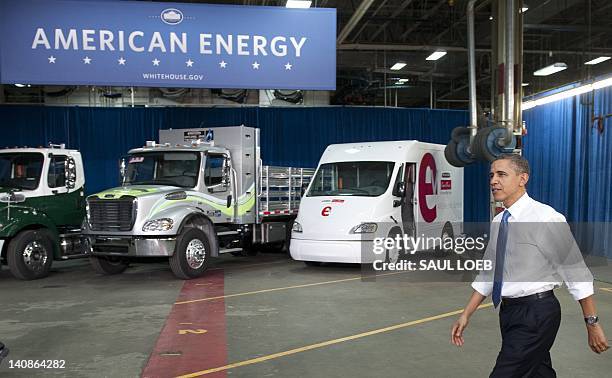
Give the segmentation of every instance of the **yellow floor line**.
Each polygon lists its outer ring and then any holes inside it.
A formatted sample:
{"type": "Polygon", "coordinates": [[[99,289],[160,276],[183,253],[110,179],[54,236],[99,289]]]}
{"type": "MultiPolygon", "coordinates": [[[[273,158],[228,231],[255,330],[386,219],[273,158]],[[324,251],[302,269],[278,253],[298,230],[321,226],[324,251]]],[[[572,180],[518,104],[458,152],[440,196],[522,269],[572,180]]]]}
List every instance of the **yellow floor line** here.
{"type": "MultiPolygon", "coordinates": [[[[178,378],[191,378],[240,367],[259,363],[274,359],[299,353],[332,345],[392,331],[432,321],[441,319],[460,314],[464,309],[453,311],[425,318],[395,325],[366,332],[345,337],[326,341],[301,347],[252,359],[245,360],[222,366],[179,376],[178,378]]],[[[492,302],[478,306],[479,310],[480,309],[492,306],[492,302]]]]}
{"type": "Polygon", "coordinates": [[[607,292],[612,292],[612,288],[600,288],[600,290],[609,291],[607,292]]]}
{"type": "MultiPolygon", "coordinates": [[[[286,290],[292,289],[309,287],[323,285],[346,282],[364,279],[369,279],[369,276],[359,276],[346,279],[319,282],[306,284],[283,287],[273,288],[254,291],[231,294],[220,296],[203,298],[185,301],[175,302],[175,305],[181,305],[221,299],[243,296],[265,293],[286,290]]],[[[404,271],[399,272],[394,272],[390,273],[378,274],[371,278],[407,273],[404,271]]]]}

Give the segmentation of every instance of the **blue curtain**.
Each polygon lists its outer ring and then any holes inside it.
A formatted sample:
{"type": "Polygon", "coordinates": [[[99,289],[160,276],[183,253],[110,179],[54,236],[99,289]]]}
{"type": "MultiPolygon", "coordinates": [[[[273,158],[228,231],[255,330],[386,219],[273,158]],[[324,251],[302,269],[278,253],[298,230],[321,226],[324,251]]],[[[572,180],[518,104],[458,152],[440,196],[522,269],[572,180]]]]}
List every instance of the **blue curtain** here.
{"type": "MultiPolygon", "coordinates": [[[[15,146],[42,146],[50,143],[66,143],[68,147],[80,150],[84,158],[87,193],[93,193],[118,184],[118,161],[129,149],[142,146],[146,140],[157,140],[159,129],[230,126],[242,124],[260,128],[262,155],[265,164],[315,167],[326,146],[333,143],[414,139],[426,142],[447,144],[452,128],[468,124],[467,111],[353,107],[294,108],[117,108],[0,106],[0,147],[15,146]]],[[[476,164],[465,168],[465,221],[488,221],[487,164],[476,164]]]]}
{"type": "Polygon", "coordinates": [[[529,130],[525,140],[524,152],[532,167],[532,173],[528,187],[529,192],[538,200],[550,205],[567,217],[579,231],[579,241],[588,253],[612,258],[612,231],[610,224],[612,217],[612,118],[604,116],[612,114],[612,88],[608,87],[594,92],[533,108],[524,112],[523,117],[529,130]],[[602,117],[602,129],[598,129],[597,117],[602,117]]]}

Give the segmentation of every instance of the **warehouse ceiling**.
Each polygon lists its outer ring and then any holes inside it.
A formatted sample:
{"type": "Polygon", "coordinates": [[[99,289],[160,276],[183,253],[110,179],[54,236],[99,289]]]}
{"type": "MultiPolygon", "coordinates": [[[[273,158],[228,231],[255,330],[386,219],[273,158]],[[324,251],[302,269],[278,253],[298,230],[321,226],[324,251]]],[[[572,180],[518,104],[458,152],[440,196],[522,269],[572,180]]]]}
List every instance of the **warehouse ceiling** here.
{"type": "MultiPolygon", "coordinates": [[[[466,8],[468,0],[313,0],[312,7],[337,8],[337,90],[331,95],[331,105],[379,105],[410,107],[467,108],[467,73],[466,8]],[[436,61],[425,61],[426,56],[438,49],[447,50],[447,55],[436,61]],[[403,62],[407,65],[397,72],[389,69],[395,62],[403,62]],[[402,85],[396,84],[399,79],[408,79],[402,85]]],[[[583,63],[598,56],[612,56],[612,0],[524,0],[524,6],[528,8],[523,14],[524,34],[523,74],[524,94],[528,95],[577,81],[612,73],[612,59],[590,67],[583,63]],[[566,63],[569,69],[546,77],[533,77],[533,71],[556,62],[566,63]]],[[[491,81],[491,0],[477,1],[475,14],[477,89],[480,103],[485,110],[490,105],[491,81]]],[[[286,0],[193,0],[182,2],[269,6],[285,6],[286,0]]]]}
{"type": "MultiPolygon", "coordinates": [[[[442,108],[467,108],[467,86],[466,0],[313,0],[313,6],[336,8],[338,15],[337,90],[331,101],[336,104],[379,105],[395,105],[404,106],[430,106],[430,94],[434,92],[435,106],[442,108]],[[447,50],[448,54],[437,61],[425,61],[427,55],[439,48],[447,50]],[[401,71],[388,70],[399,60],[407,64],[401,71]],[[395,85],[399,78],[409,79],[404,85],[395,85]]],[[[585,66],[584,62],[601,55],[612,56],[612,0],[524,0],[524,38],[523,77],[525,96],[572,82],[612,72],[612,59],[594,66],[585,66]],[[533,71],[556,62],[566,63],[569,69],[553,75],[544,77],[533,77],[533,71]]],[[[486,108],[490,102],[491,1],[476,2],[476,54],[479,102],[486,108]]],[[[283,5],[285,0],[221,1],[217,2],[252,5],[283,5]]]]}

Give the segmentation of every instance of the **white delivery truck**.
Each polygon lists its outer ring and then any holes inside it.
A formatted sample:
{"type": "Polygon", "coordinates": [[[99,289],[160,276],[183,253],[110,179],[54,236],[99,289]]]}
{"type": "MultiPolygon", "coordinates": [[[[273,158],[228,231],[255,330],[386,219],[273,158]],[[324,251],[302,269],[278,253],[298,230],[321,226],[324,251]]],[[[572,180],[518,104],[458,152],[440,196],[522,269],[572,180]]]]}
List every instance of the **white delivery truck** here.
{"type": "Polygon", "coordinates": [[[87,217],[83,230],[92,266],[100,274],[115,274],[123,272],[132,258],[168,257],[173,274],[182,279],[194,278],[203,274],[210,259],[224,253],[249,254],[255,244],[274,245],[286,245],[289,240],[291,226],[299,205],[302,188],[310,182],[314,169],[263,166],[260,158],[259,129],[241,126],[206,129],[190,129],[160,130],[160,143],[148,142],[144,147],[131,150],[122,165],[123,185],[87,197],[87,217]]]}
{"type": "MultiPolygon", "coordinates": [[[[372,251],[371,244],[377,238],[395,238],[399,235],[419,239],[452,237],[462,233],[463,211],[463,169],[452,166],[445,160],[443,145],[411,141],[371,142],[328,145],[321,158],[316,173],[300,203],[299,213],[293,226],[290,252],[292,257],[309,265],[317,265],[323,262],[358,263],[367,263],[372,251]]],[[[401,251],[386,251],[386,259],[394,260],[401,251]]],[[[422,250],[425,242],[413,250],[422,250]]]]}

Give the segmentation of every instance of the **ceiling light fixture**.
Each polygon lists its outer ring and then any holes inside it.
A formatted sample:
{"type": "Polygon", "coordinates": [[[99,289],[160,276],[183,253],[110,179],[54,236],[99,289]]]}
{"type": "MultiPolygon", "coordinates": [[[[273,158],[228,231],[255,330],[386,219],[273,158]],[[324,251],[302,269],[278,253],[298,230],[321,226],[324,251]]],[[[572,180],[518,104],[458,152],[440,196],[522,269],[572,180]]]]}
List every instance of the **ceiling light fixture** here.
{"type": "Polygon", "coordinates": [[[521,13],[525,13],[529,8],[527,4],[524,4],[521,9],[521,13]]]}
{"type": "Polygon", "coordinates": [[[534,76],[547,76],[564,70],[567,69],[567,64],[560,62],[558,62],[551,65],[545,67],[538,70],[533,73],[534,76]]]}
{"type": "Polygon", "coordinates": [[[406,63],[402,62],[397,62],[389,69],[394,70],[400,70],[406,66],[406,63]]]}
{"type": "Polygon", "coordinates": [[[286,7],[289,8],[303,8],[303,9],[311,7],[312,1],[298,0],[287,0],[286,7]]]}
{"type": "Polygon", "coordinates": [[[435,61],[441,58],[447,54],[446,50],[438,49],[440,50],[437,50],[431,54],[425,59],[428,61],[435,61]]]}
{"type": "Polygon", "coordinates": [[[595,65],[608,60],[612,58],[611,57],[605,56],[601,56],[591,60],[584,63],[586,65],[595,65]]]}
{"type": "Polygon", "coordinates": [[[541,97],[537,99],[533,100],[526,101],[522,103],[522,110],[527,110],[537,106],[546,104],[568,98],[583,94],[594,90],[601,89],[607,87],[612,86],[612,77],[594,82],[592,83],[583,85],[567,90],[550,95],[541,97]]]}
{"type": "Polygon", "coordinates": [[[529,83],[522,83],[522,87],[526,87],[530,85],[529,83]]]}

